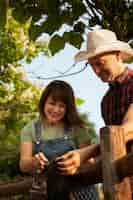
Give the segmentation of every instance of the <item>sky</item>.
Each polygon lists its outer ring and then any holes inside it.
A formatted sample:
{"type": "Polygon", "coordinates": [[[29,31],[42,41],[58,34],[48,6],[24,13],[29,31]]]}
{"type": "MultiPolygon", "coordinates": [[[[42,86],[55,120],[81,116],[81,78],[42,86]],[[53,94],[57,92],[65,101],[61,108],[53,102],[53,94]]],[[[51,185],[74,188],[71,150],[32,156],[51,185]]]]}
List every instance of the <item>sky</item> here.
{"type": "MultiPolygon", "coordinates": [[[[96,77],[96,76],[89,65],[88,66],[84,71],[79,73],[79,74],[63,78],[58,78],[58,79],[66,81],[73,87],[75,96],[81,98],[85,101],[84,104],[78,107],[79,111],[87,114],[90,121],[94,123],[97,135],[98,133],[99,135],[99,129],[104,126],[104,123],[101,116],[100,109],[100,102],[108,87],[106,83],[101,82],[101,80],[96,77]]],[[[33,60],[31,64],[25,64],[25,68],[26,72],[28,72],[28,78],[32,80],[32,82],[37,83],[38,83],[38,81],[33,77],[37,76],[48,77],[59,75],[59,71],[62,72],[66,71],[74,62],[74,56],[79,50],[69,45],[66,45],[65,49],[61,51],[54,56],[50,58],[46,58],[45,56],[41,55],[34,59],[33,60]],[[29,72],[34,72],[35,74],[36,75],[30,73],[29,72]]],[[[76,66],[70,71],[73,72],[81,69],[84,65],[83,61],[76,66]]],[[[39,85],[40,84],[46,86],[49,82],[53,80],[54,79],[49,79],[51,80],[39,80],[39,85]]]]}

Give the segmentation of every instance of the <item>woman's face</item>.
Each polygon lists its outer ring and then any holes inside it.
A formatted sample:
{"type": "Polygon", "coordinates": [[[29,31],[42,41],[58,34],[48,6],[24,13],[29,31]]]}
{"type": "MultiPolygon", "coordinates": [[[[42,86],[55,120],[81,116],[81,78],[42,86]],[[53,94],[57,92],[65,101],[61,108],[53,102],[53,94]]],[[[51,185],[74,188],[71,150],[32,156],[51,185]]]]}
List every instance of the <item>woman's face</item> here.
{"type": "Polygon", "coordinates": [[[49,96],[46,100],[44,107],[44,112],[47,122],[51,124],[58,124],[63,119],[66,112],[66,105],[61,101],[56,101],[51,97],[53,96],[49,96]]]}

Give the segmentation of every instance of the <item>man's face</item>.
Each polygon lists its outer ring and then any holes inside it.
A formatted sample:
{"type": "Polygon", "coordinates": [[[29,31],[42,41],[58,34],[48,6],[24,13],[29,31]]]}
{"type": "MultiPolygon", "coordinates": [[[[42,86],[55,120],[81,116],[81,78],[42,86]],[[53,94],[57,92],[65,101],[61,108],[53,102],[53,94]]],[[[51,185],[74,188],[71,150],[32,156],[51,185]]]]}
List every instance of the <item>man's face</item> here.
{"type": "Polygon", "coordinates": [[[88,61],[90,64],[92,68],[98,77],[104,82],[113,82],[116,78],[120,74],[118,65],[119,59],[119,53],[117,52],[118,53],[113,53],[103,54],[90,59],[88,61]]]}

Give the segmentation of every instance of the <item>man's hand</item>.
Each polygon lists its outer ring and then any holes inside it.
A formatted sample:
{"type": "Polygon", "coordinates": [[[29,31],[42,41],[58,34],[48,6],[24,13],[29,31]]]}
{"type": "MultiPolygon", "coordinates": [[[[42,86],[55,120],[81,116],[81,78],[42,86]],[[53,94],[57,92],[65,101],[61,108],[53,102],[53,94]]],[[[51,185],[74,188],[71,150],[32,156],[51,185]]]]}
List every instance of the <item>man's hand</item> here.
{"type": "Polygon", "coordinates": [[[72,175],[76,173],[81,164],[81,160],[80,149],[76,150],[74,150],[70,151],[62,156],[58,157],[56,160],[57,168],[60,172],[61,174],[66,175],[72,175]]]}
{"type": "Polygon", "coordinates": [[[95,161],[91,159],[99,155],[100,151],[100,145],[98,144],[92,144],[94,145],[89,145],[86,147],[80,148],[82,149],[77,149],[70,151],[62,156],[58,157],[56,160],[57,165],[57,169],[59,170],[61,174],[66,175],[72,175],[76,173],[81,165],[82,164],[87,161],[89,160],[91,163],[95,161]]]}

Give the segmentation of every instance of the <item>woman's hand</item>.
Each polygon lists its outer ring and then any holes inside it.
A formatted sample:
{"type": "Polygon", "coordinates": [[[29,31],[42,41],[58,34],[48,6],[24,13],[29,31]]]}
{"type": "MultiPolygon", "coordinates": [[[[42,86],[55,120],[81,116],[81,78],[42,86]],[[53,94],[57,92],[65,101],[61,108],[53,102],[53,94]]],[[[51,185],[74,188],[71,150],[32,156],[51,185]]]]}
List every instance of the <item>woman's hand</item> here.
{"type": "Polygon", "coordinates": [[[45,155],[41,152],[40,152],[36,154],[35,154],[32,160],[32,162],[33,168],[41,170],[41,171],[45,169],[45,167],[49,162],[45,155]]]}
{"type": "Polygon", "coordinates": [[[82,150],[78,149],[76,150],[74,150],[70,151],[62,156],[58,157],[56,160],[57,168],[60,172],[61,174],[66,175],[71,175],[75,174],[80,166],[82,161],[80,151],[82,150]]]}
{"type": "Polygon", "coordinates": [[[25,172],[29,172],[39,169],[41,171],[43,170],[48,163],[48,160],[45,155],[41,152],[38,153],[33,156],[32,154],[33,150],[33,149],[32,145],[33,146],[32,142],[23,142],[22,144],[21,142],[20,149],[20,167],[21,171],[25,173],[25,172]]]}

